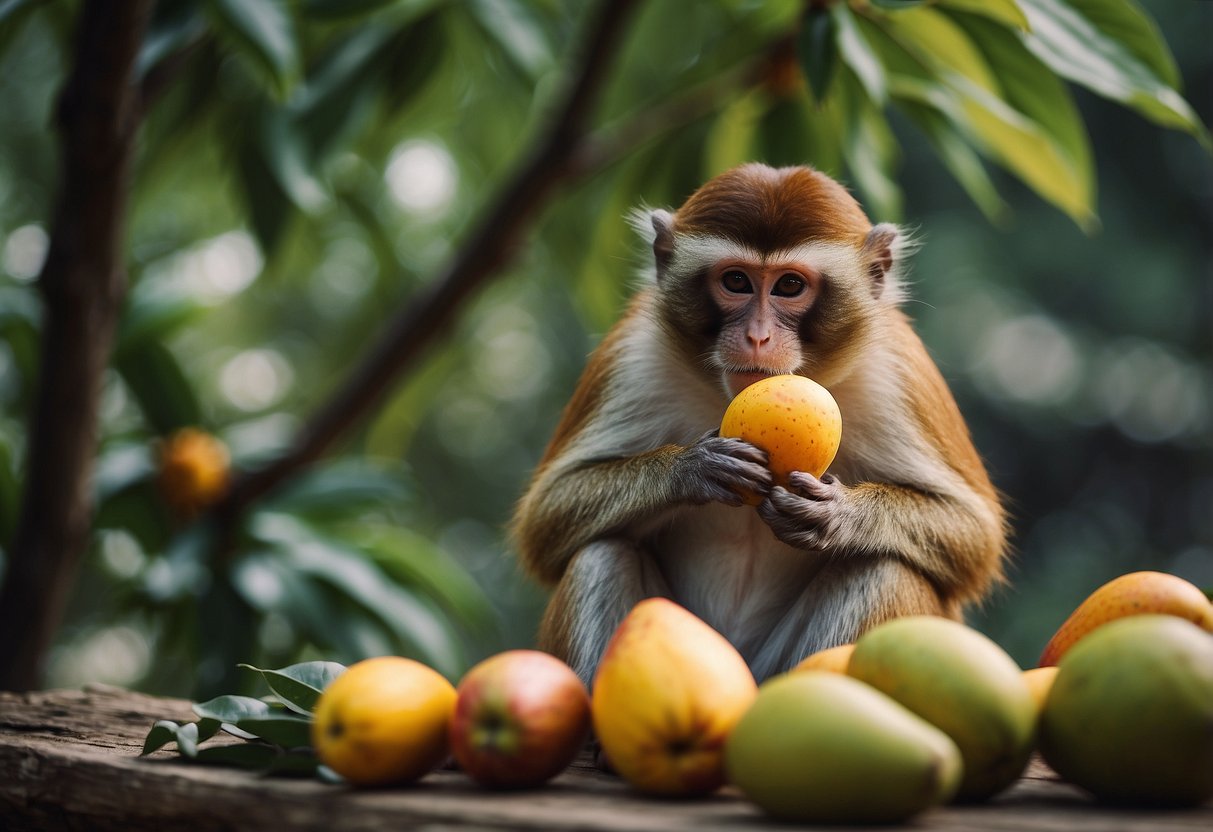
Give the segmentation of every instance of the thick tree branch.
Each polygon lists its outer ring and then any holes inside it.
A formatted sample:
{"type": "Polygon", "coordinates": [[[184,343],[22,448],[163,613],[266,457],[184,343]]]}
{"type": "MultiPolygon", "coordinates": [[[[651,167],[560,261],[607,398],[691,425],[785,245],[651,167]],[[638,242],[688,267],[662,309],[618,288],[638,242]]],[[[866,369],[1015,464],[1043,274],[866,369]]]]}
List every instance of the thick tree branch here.
{"type": "Polygon", "coordinates": [[[124,249],[129,177],[140,113],[138,89],[134,83],[135,62],[152,6],[152,0],[89,0],[79,14],[72,70],[60,99],[57,114],[62,149],[61,176],[47,259],[38,282],[45,306],[38,391],[31,415],[23,497],[0,601],[0,688],[22,690],[40,685],[42,661],[60,622],[87,539],[92,510],[91,482],[100,389],[125,291],[124,249]]]}
{"type": "Polygon", "coordinates": [[[237,480],[227,498],[213,512],[229,530],[248,507],[301,467],[317,459],[338,437],[363,418],[388,391],[397,377],[446,331],[463,303],[499,271],[513,254],[524,229],[545,204],[552,190],[569,175],[571,158],[587,128],[590,114],[605,80],[607,67],[621,40],[636,0],[603,0],[586,28],[589,39],[580,65],[562,103],[539,140],[442,274],[426,285],[390,323],[378,342],[307,424],[292,447],[278,460],[237,480]]]}

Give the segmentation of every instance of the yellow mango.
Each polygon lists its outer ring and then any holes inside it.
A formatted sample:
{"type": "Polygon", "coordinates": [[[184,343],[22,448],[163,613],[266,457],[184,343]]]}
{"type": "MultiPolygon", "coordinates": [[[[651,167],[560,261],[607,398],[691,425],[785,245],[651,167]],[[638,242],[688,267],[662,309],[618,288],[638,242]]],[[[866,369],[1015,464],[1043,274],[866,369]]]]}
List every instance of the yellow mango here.
{"type": "Polygon", "coordinates": [[[723,745],[729,733],[756,697],[757,685],[745,661],[726,639],[683,607],[661,597],[639,602],[619,626],[601,659],[592,687],[591,709],[594,729],[609,762],[621,776],[639,790],[653,794],[685,795],[711,792],[724,783],[723,745]]]}
{"type": "Polygon", "coordinates": [[[1178,576],[1152,571],[1140,571],[1123,575],[1101,586],[1077,607],[1049,641],[1040,658],[1040,666],[1054,666],[1070,648],[1094,630],[1113,620],[1139,614],[1167,614],[1186,619],[1213,634],[1213,605],[1199,588],[1178,576]]]}

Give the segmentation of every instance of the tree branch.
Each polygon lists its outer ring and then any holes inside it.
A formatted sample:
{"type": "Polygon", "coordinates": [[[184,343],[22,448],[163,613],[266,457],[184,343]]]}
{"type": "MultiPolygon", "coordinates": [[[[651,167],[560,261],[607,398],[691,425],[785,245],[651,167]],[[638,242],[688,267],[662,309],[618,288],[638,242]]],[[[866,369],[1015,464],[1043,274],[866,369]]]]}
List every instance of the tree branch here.
{"type": "Polygon", "coordinates": [[[783,41],[775,41],[763,56],[591,134],[585,122],[632,2],[603,2],[598,23],[588,28],[595,36],[564,102],[549,128],[440,277],[428,283],[390,323],[377,345],[367,353],[341,386],[329,396],[289,449],[267,466],[238,477],[227,497],[202,519],[219,525],[218,546],[222,550],[229,546],[232,532],[248,508],[299,470],[314,462],[342,435],[363,419],[430,345],[450,330],[451,322],[464,302],[507,264],[522,233],[557,186],[593,175],[658,136],[713,112],[735,90],[756,85],[766,79],[783,41]]]}
{"type": "Polygon", "coordinates": [[[551,191],[569,175],[571,158],[587,128],[588,117],[605,79],[607,66],[621,39],[636,0],[603,0],[586,28],[590,38],[579,67],[557,112],[542,136],[442,274],[423,288],[389,324],[381,338],[302,430],[293,447],[267,466],[238,478],[226,499],[211,514],[229,531],[247,508],[294,472],[315,460],[342,434],[366,415],[391,387],[395,379],[444,333],[448,332],[460,306],[508,262],[526,226],[545,204],[551,191]]]}
{"type": "Polygon", "coordinates": [[[129,177],[140,113],[134,67],[153,4],[152,0],[89,0],[78,16],[73,68],[59,100],[57,120],[62,146],[61,176],[47,259],[38,282],[45,306],[38,391],[31,413],[25,487],[0,602],[0,689],[26,690],[40,685],[43,658],[59,626],[87,539],[92,513],[91,483],[101,385],[125,291],[124,251],[129,177]]]}

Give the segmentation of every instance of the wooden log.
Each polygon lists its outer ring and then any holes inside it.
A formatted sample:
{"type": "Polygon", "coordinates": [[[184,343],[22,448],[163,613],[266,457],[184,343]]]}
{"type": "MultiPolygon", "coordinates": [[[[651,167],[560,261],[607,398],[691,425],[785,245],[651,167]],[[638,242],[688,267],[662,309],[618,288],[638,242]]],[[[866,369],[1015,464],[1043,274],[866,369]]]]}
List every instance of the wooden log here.
{"type": "MultiPolygon", "coordinates": [[[[0,693],[0,828],[7,830],[104,829],[136,830],[169,828],[311,830],[447,829],[516,830],[694,830],[700,832],[762,828],[796,828],[771,822],[730,788],[706,799],[672,800],[646,798],[582,759],[545,788],[520,792],[496,792],[480,789],[458,771],[440,770],[407,788],[360,790],[309,780],[260,777],[245,771],[184,764],[169,750],[139,758],[145,736],[156,719],[193,720],[188,702],[93,686],[81,691],[52,691],[20,694],[0,693]]],[[[1173,812],[1131,811],[1101,806],[1057,778],[1038,760],[1016,785],[987,805],[942,807],[926,813],[912,824],[917,830],[1031,830],[1035,832],[1175,832],[1213,829],[1213,805],[1173,812]]]]}

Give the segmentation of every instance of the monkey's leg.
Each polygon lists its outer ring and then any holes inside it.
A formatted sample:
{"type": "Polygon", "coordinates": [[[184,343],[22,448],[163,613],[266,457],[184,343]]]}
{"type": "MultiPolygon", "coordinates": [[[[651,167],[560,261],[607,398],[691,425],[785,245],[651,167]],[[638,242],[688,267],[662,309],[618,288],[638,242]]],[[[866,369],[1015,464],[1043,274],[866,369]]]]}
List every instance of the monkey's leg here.
{"type": "Polygon", "coordinates": [[[754,658],[752,668],[758,681],[789,669],[805,657],[822,649],[853,642],[861,634],[881,622],[906,615],[925,614],[958,617],[958,610],[944,604],[936,590],[920,573],[895,559],[850,556],[832,559],[815,575],[795,602],[773,629],[764,645],[754,658]]]}
{"type": "Polygon", "coordinates": [[[668,587],[652,557],[633,543],[618,539],[596,541],[584,547],[571,560],[550,601],[539,631],[539,647],[568,662],[589,688],[599,660],[614,630],[635,604],[648,597],[669,595],[668,587]]]}

